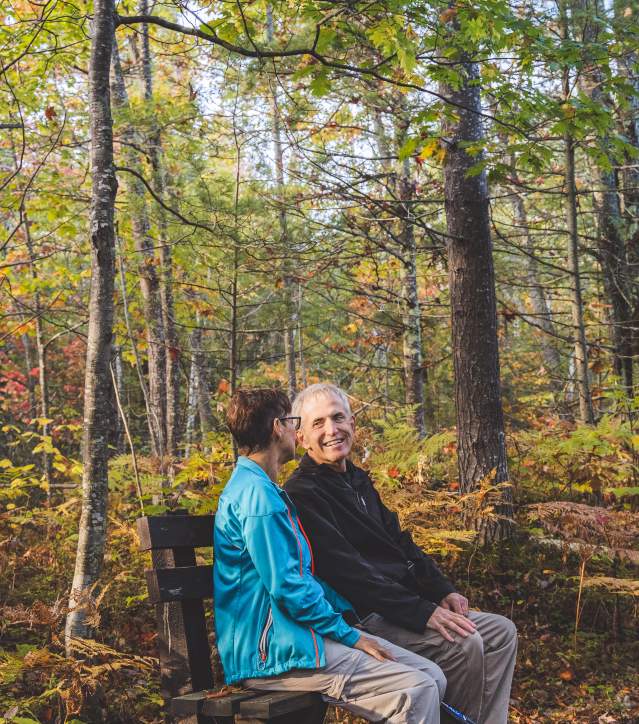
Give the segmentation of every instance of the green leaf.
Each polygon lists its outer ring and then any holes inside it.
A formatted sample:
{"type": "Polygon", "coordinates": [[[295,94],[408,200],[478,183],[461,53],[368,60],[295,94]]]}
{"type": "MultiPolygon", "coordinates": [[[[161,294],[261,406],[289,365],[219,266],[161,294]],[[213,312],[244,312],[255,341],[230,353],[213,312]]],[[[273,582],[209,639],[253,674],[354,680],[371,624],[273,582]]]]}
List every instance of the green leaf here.
{"type": "Polygon", "coordinates": [[[321,73],[313,79],[310,85],[310,89],[313,95],[317,97],[322,97],[329,93],[331,89],[331,84],[328,78],[325,73],[321,73]]]}

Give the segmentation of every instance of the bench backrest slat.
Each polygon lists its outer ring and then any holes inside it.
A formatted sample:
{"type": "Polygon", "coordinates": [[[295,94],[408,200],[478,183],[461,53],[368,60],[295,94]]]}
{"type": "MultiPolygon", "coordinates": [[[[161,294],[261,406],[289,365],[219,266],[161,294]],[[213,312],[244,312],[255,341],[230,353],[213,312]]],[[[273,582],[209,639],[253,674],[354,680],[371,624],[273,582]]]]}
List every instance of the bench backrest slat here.
{"type": "Polygon", "coordinates": [[[160,550],[186,547],[190,548],[213,547],[214,515],[193,516],[187,515],[143,516],[137,520],[137,530],[140,541],[140,550],[160,550]]]}
{"type": "MultiPolygon", "coordinates": [[[[141,550],[150,550],[153,569],[146,572],[150,600],[155,603],[161,678],[161,692],[165,700],[195,691],[211,688],[222,683],[221,672],[217,667],[213,671],[204,606],[205,600],[213,596],[212,566],[197,566],[195,548],[213,547],[214,515],[192,516],[185,511],[176,511],[169,515],[144,517],[136,521],[141,550]]],[[[187,718],[188,724],[210,724],[210,718],[199,714],[187,718]]]]}
{"type": "Polygon", "coordinates": [[[213,565],[194,566],[145,570],[146,579],[149,595],[149,601],[154,604],[176,601],[211,599],[213,595],[213,565]]]}

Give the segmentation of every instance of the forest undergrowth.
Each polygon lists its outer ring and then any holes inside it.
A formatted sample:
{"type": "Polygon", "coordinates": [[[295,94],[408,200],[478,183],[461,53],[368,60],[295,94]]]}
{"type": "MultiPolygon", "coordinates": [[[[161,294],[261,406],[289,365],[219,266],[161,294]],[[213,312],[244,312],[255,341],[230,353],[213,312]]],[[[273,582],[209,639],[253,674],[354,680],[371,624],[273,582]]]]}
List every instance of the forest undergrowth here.
{"type": "MultiPolygon", "coordinates": [[[[493,547],[480,546],[477,535],[464,521],[489,521],[496,514],[492,503],[495,490],[489,480],[475,494],[461,495],[457,485],[454,434],[446,431],[419,443],[411,429],[395,420],[378,421],[360,430],[357,456],[371,471],[388,505],[396,510],[419,544],[434,554],[472,606],[504,614],[514,620],[519,630],[519,653],[512,694],[511,717],[516,724],[531,722],[636,722],[639,718],[639,629],[638,620],[639,584],[639,488],[637,484],[636,436],[628,423],[610,414],[595,427],[583,428],[551,417],[515,434],[509,443],[517,522],[512,541],[493,547]]],[[[149,724],[162,721],[156,656],[154,611],[146,600],[143,570],[150,564],[138,550],[134,524],[143,503],[148,514],[166,509],[152,500],[160,485],[156,460],[137,458],[145,499],[138,500],[129,455],[112,459],[108,542],[102,583],[89,616],[98,633],[75,660],[64,657],[63,629],[76,545],[80,497],[78,489],[65,490],[65,499],[48,506],[38,477],[24,460],[28,448],[43,441],[16,428],[7,432],[14,436],[16,459],[0,461],[3,482],[0,521],[0,722],[30,722],[142,722],[149,724]]],[[[195,512],[211,512],[230,473],[232,454],[225,435],[214,435],[179,466],[167,505],[195,512]]],[[[59,475],[74,481],[74,463],[50,443],[59,475]]],[[[339,710],[329,715],[342,722],[349,718],[339,710]]]]}

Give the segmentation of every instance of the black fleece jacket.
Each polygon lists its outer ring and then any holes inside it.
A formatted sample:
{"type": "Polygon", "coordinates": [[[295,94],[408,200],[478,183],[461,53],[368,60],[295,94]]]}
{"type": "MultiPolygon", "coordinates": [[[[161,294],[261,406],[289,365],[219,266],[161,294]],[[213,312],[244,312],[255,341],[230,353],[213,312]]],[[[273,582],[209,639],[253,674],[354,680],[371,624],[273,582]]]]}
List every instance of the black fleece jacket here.
{"type": "Polygon", "coordinates": [[[439,602],[455,589],[430,558],[419,549],[408,532],[401,530],[397,515],[386,508],[367,473],[347,460],[347,473],[341,474],[325,464],[318,465],[306,454],[284,488],[293,500],[312,546],[317,574],[348,600],[361,618],[375,611],[394,624],[419,633],[424,631],[428,620],[439,602]]]}

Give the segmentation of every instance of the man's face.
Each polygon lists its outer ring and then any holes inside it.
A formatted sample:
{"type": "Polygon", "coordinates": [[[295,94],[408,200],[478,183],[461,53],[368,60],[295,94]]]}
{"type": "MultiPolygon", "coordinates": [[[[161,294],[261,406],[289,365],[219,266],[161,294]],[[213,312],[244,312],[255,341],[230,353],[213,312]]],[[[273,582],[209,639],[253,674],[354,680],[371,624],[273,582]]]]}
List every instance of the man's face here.
{"type": "Polygon", "coordinates": [[[352,448],[355,427],[354,418],[339,399],[331,394],[326,395],[319,395],[308,400],[301,411],[302,420],[298,438],[299,443],[305,448],[312,459],[319,464],[327,464],[337,470],[344,471],[346,467],[346,460],[352,448]]]}

